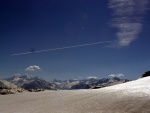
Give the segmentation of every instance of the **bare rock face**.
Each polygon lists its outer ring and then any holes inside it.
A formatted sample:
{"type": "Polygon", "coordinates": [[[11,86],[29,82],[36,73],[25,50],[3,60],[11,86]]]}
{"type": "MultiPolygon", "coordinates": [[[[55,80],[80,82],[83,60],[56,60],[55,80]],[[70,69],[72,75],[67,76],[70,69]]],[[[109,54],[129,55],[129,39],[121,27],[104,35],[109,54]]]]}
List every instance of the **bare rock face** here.
{"type": "Polygon", "coordinates": [[[18,91],[15,89],[10,89],[8,90],[9,94],[14,94],[18,91]]]}
{"type": "Polygon", "coordinates": [[[15,94],[16,93],[16,89],[1,89],[0,92],[0,94],[4,95],[9,94],[15,94]]]}
{"type": "Polygon", "coordinates": [[[21,93],[25,91],[25,90],[21,88],[9,89],[2,89],[1,87],[0,92],[0,94],[3,95],[10,94],[21,93]]]}
{"type": "Polygon", "coordinates": [[[9,82],[4,80],[0,80],[0,94],[4,95],[9,94],[15,94],[17,91],[18,86],[17,88],[17,86],[9,82]]]}
{"type": "Polygon", "coordinates": [[[0,89],[17,89],[17,85],[15,85],[9,82],[4,80],[0,80],[0,89]]]}
{"type": "Polygon", "coordinates": [[[15,90],[19,93],[26,91],[22,88],[18,88],[15,90]]]}
{"type": "Polygon", "coordinates": [[[0,94],[4,95],[9,94],[9,93],[8,89],[0,89],[0,94]]]}
{"type": "Polygon", "coordinates": [[[44,89],[28,89],[29,92],[37,92],[44,91],[44,89]]]}
{"type": "Polygon", "coordinates": [[[142,78],[150,76],[150,71],[148,71],[144,73],[141,77],[142,78]]]}

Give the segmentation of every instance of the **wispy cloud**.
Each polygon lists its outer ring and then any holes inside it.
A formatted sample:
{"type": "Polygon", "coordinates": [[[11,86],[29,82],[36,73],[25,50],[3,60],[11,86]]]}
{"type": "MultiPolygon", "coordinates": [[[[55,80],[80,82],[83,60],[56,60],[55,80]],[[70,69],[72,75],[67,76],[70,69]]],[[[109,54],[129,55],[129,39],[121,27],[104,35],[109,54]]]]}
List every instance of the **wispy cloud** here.
{"type": "Polygon", "coordinates": [[[121,74],[114,74],[108,75],[111,77],[120,77],[124,76],[124,75],[120,73],[121,74]]]}
{"type": "Polygon", "coordinates": [[[40,70],[40,67],[35,65],[31,66],[30,66],[25,69],[27,71],[31,71],[40,70]]]}
{"type": "Polygon", "coordinates": [[[90,79],[97,79],[97,77],[95,76],[90,76],[86,78],[90,79]]]}
{"type": "Polygon", "coordinates": [[[109,0],[109,5],[108,3],[109,8],[113,10],[113,18],[111,24],[111,26],[118,29],[118,32],[116,34],[118,39],[116,44],[112,46],[115,46],[120,47],[127,46],[133,41],[138,38],[138,34],[142,31],[143,24],[142,22],[144,15],[148,9],[149,1],[147,0],[109,0]]]}

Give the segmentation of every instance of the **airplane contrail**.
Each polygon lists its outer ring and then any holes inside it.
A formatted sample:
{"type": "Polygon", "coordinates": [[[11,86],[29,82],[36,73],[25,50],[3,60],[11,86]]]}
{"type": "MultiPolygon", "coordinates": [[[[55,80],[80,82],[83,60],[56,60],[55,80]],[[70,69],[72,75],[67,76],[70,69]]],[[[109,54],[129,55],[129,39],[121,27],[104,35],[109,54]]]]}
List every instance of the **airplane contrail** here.
{"type": "Polygon", "coordinates": [[[16,56],[29,54],[36,53],[44,52],[51,51],[60,50],[65,49],[74,48],[86,46],[97,45],[97,44],[108,43],[115,42],[113,41],[102,41],[104,42],[99,42],[87,44],[78,45],[65,47],[58,48],[50,49],[43,50],[31,52],[27,52],[14,54],[10,55],[12,56],[16,56]]]}

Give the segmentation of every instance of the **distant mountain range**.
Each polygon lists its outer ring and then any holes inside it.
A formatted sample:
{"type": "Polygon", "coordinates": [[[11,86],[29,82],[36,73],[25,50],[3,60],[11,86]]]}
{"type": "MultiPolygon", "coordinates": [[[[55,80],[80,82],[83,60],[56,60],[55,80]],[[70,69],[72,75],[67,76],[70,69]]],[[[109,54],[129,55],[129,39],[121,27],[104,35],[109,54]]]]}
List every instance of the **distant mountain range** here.
{"type": "Polygon", "coordinates": [[[50,83],[57,89],[70,89],[68,90],[75,89],[93,89],[100,88],[113,85],[123,83],[128,81],[130,81],[126,79],[122,79],[115,77],[113,78],[108,78],[98,79],[90,78],[92,79],[77,80],[67,80],[63,81],[57,80],[52,80],[54,81],[50,83]]]}
{"type": "MultiPolygon", "coordinates": [[[[23,90],[34,91],[39,91],[47,89],[50,90],[66,90],[83,89],[93,89],[105,87],[117,84],[123,83],[129,81],[129,80],[117,78],[117,77],[112,78],[94,79],[95,78],[80,80],[71,80],[73,79],[61,81],[62,80],[56,80],[56,79],[51,82],[47,82],[47,81],[41,78],[37,77],[33,77],[28,75],[23,75],[25,76],[15,76],[8,78],[6,78],[2,80],[0,80],[0,92],[3,88],[4,89],[18,89],[14,91],[12,92],[17,92],[19,88],[20,89],[25,89],[23,90]]],[[[7,94],[9,91],[7,90],[7,94]]],[[[19,90],[21,92],[22,90],[21,91],[19,90]]]]}

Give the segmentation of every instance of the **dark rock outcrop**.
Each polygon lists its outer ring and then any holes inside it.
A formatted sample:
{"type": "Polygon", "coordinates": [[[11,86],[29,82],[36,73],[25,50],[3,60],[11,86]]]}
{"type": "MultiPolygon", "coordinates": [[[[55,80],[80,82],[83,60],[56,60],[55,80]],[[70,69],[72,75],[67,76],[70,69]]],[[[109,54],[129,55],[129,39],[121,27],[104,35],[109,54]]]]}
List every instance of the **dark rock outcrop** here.
{"type": "Polygon", "coordinates": [[[150,76],[150,71],[148,71],[144,73],[141,77],[142,78],[150,76]]]}
{"type": "Polygon", "coordinates": [[[73,86],[69,89],[90,89],[91,86],[89,84],[80,83],[78,84],[73,86]]]}
{"type": "Polygon", "coordinates": [[[18,88],[17,85],[14,84],[5,80],[0,80],[0,94],[4,95],[9,94],[14,94],[18,92],[19,93],[23,92],[25,90],[22,88],[18,88]]]}
{"type": "Polygon", "coordinates": [[[16,90],[18,89],[0,89],[0,94],[3,95],[10,94],[14,94],[19,91],[16,90]]]}

